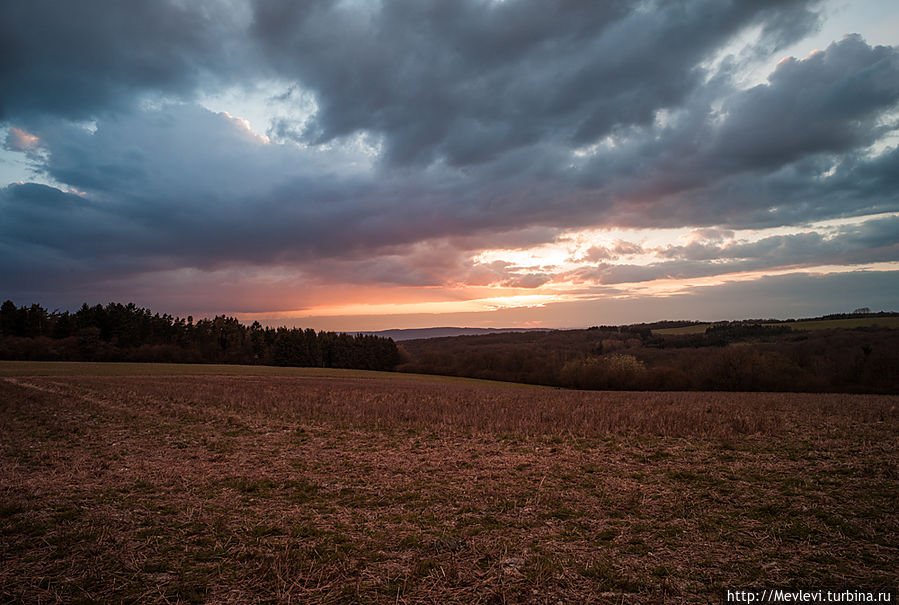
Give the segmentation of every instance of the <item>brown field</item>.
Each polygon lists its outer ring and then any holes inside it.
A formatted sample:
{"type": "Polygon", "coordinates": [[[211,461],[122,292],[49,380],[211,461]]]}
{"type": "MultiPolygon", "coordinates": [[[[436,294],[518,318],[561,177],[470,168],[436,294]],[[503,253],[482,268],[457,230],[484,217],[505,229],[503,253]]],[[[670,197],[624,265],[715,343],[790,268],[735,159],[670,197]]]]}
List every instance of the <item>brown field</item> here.
{"type": "Polygon", "coordinates": [[[5,365],[0,392],[0,602],[429,603],[643,603],[718,602],[724,586],[896,586],[899,582],[899,454],[899,396],[700,393],[577,392],[465,381],[368,375],[165,375],[103,375],[22,375],[5,365]]]}
{"type": "MultiPolygon", "coordinates": [[[[259,376],[322,378],[351,378],[393,380],[407,382],[423,381],[431,383],[440,382],[463,383],[473,385],[495,385],[496,381],[460,377],[350,369],[226,364],[151,363],[141,362],[86,362],[64,361],[0,361],[0,377],[59,376],[259,376]]],[[[546,387],[519,383],[504,383],[510,386],[529,389],[546,387]]]]}

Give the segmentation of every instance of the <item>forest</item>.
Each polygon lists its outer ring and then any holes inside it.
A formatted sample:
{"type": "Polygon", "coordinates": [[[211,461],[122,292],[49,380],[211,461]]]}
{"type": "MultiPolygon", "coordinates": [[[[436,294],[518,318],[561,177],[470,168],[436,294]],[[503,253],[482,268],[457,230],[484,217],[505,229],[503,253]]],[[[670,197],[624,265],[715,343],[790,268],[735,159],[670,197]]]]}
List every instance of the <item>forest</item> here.
{"type": "Polygon", "coordinates": [[[394,340],[371,335],[354,335],[330,332],[317,332],[311,329],[262,327],[257,321],[247,327],[234,318],[223,315],[194,322],[192,317],[182,318],[158,314],[132,304],[83,305],[77,312],[49,312],[38,304],[19,307],[7,299],[0,307],[0,359],[10,360],[87,361],[122,361],[241,364],[392,370],[401,360],[394,340]]]}
{"type": "MultiPolygon", "coordinates": [[[[83,305],[78,311],[48,311],[37,304],[19,307],[7,300],[0,308],[0,360],[123,361],[267,365],[367,369],[456,376],[592,390],[845,392],[850,393],[899,393],[899,329],[877,326],[813,330],[794,329],[798,323],[749,320],[717,323],[703,328],[695,322],[662,322],[621,326],[598,326],[581,330],[554,330],[406,340],[398,346],[392,339],[374,335],[319,332],[311,329],[262,327],[257,321],[248,326],[224,315],[198,320],[162,315],[132,304],[83,305]],[[665,329],[690,327],[692,333],[666,333],[665,329]]],[[[832,315],[820,319],[859,319],[856,315],[832,315]]]]}
{"type": "Polygon", "coordinates": [[[404,341],[400,347],[406,362],[397,369],[403,371],[472,377],[583,389],[622,390],[674,390],[899,393],[899,330],[880,327],[859,327],[850,329],[796,330],[789,321],[768,325],[755,321],[721,322],[694,334],[659,334],[658,329],[686,326],[691,322],[664,322],[623,326],[603,326],[580,330],[515,333],[404,341]]]}

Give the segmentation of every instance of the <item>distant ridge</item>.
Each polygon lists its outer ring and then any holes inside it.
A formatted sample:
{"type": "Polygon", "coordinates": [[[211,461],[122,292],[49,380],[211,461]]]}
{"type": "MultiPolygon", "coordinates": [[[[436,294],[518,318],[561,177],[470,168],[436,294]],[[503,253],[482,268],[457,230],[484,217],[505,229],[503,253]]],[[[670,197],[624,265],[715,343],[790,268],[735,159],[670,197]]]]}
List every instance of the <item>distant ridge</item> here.
{"type": "Polygon", "coordinates": [[[396,341],[423,339],[458,336],[479,335],[537,331],[544,332],[553,330],[546,328],[478,328],[456,327],[437,327],[433,328],[407,329],[393,329],[377,331],[359,332],[359,334],[365,334],[391,338],[396,341]]]}

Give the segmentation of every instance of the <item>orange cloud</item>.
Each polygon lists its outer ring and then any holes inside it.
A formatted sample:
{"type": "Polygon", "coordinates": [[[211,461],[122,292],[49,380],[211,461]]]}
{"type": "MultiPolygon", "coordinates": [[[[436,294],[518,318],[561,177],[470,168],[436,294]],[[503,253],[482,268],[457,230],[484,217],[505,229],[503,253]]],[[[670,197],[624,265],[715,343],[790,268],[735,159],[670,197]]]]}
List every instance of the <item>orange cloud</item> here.
{"type": "Polygon", "coordinates": [[[11,127],[6,139],[6,147],[9,149],[22,152],[31,152],[35,150],[41,145],[41,141],[39,137],[35,135],[17,127],[11,127]]]}

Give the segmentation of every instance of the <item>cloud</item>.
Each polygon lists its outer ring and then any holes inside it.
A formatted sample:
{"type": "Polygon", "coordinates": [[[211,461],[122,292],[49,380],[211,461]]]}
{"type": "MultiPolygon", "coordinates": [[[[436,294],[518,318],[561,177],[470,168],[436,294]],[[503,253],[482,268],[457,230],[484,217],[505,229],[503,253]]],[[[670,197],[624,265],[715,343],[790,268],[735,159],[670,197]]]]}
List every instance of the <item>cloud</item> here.
{"type": "Polygon", "coordinates": [[[621,240],[617,240],[610,246],[603,246],[599,245],[590,247],[586,252],[583,257],[578,259],[574,258],[569,260],[576,262],[581,262],[585,261],[594,262],[608,260],[617,260],[622,256],[630,256],[643,254],[645,251],[642,245],[632,242],[621,240]]]}
{"type": "Polygon", "coordinates": [[[607,285],[614,284],[646,282],[661,279],[684,279],[722,275],[751,271],[771,271],[802,267],[854,265],[899,261],[899,215],[869,220],[856,225],[845,226],[829,231],[807,231],[786,235],[775,235],[752,241],[714,239],[658,248],[651,251],[657,260],[648,264],[635,264],[602,262],[573,270],[563,276],[581,282],[594,282],[607,285]]]}
{"type": "Polygon", "coordinates": [[[240,11],[229,2],[178,2],[174,0],[136,0],[123,3],[112,0],[87,0],[76,3],[58,3],[51,0],[32,0],[5,5],[0,31],[0,119],[38,119],[42,116],[55,115],[78,120],[95,118],[109,110],[129,108],[145,96],[190,95],[209,80],[242,72],[245,58],[230,62],[240,44],[234,34],[240,25],[233,20],[240,11]]]}
{"type": "Polygon", "coordinates": [[[46,154],[40,166],[48,177],[85,194],[68,198],[60,188],[38,184],[10,185],[1,198],[10,218],[4,225],[11,241],[33,241],[75,258],[95,258],[91,251],[99,242],[143,263],[148,272],[180,263],[183,267],[209,268],[228,263],[320,262],[326,258],[356,260],[410,253],[410,245],[451,236],[455,248],[462,250],[483,244],[486,231],[495,242],[517,245],[553,238],[557,230],[510,223],[506,215],[489,207],[505,201],[483,199],[497,192],[490,189],[472,191],[469,180],[454,174],[384,175],[375,171],[366,153],[342,145],[326,150],[271,143],[249,131],[241,120],[191,104],[170,104],[98,120],[93,129],[65,122],[47,122],[39,132],[46,154]]]}
{"type": "Polygon", "coordinates": [[[517,288],[533,289],[543,285],[553,280],[551,275],[544,273],[527,273],[525,274],[516,276],[502,282],[501,285],[508,287],[517,288]]]}
{"type": "Polygon", "coordinates": [[[660,257],[696,261],[739,259],[767,259],[771,267],[807,263],[834,264],[886,261],[899,261],[899,216],[894,215],[839,228],[832,233],[809,231],[795,234],[770,236],[751,242],[729,241],[722,243],[709,243],[695,242],[685,246],[670,246],[657,252],[660,257]]]}
{"type": "Polygon", "coordinates": [[[658,109],[680,105],[705,78],[699,64],[745,27],[762,25],[768,45],[794,40],[814,28],[818,18],[806,2],[756,3],[727,3],[696,1],[674,5],[661,2],[642,7],[624,2],[566,2],[548,7],[540,1],[493,2],[486,0],[466,0],[449,4],[435,0],[403,0],[361,7],[351,4],[316,2],[298,8],[290,1],[255,2],[252,30],[269,63],[282,77],[300,82],[315,95],[319,112],[298,131],[307,142],[323,143],[358,132],[373,132],[383,136],[388,160],[396,164],[428,164],[441,159],[456,167],[483,164],[518,149],[549,143],[572,147],[596,141],[619,127],[651,124],[658,109]],[[336,31],[342,32],[339,45],[333,37],[336,31]]]}
{"type": "Polygon", "coordinates": [[[820,26],[817,2],[586,2],[394,0],[380,3],[268,0],[79,2],[77,7],[36,0],[7,6],[0,27],[0,122],[7,130],[3,153],[26,158],[41,180],[0,189],[1,287],[9,291],[93,284],[99,289],[165,275],[237,275],[280,270],[311,283],[405,288],[467,286],[545,289],[564,277],[607,284],[827,263],[857,264],[897,260],[894,218],[827,231],[802,226],[817,221],[899,211],[899,149],[888,146],[899,125],[899,48],[869,45],[856,34],[805,57],[784,59],[761,84],[742,89],[740,74],[820,26]],[[594,246],[570,262],[594,263],[574,269],[474,262],[479,250],[554,244],[562,231],[614,227],[695,229],[692,243],[658,250],[636,238],[594,246]],[[203,107],[211,96],[252,91],[268,94],[254,131],[241,113],[203,107]],[[744,228],[791,226],[791,234],[740,242],[744,228]]]}
{"type": "Polygon", "coordinates": [[[611,260],[618,257],[608,248],[604,246],[593,246],[587,250],[585,257],[580,260],[585,260],[595,262],[605,260],[611,260]]]}
{"type": "Polygon", "coordinates": [[[741,227],[786,224],[829,217],[896,210],[897,204],[888,187],[897,164],[895,149],[872,158],[868,148],[899,125],[890,115],[899,105],[899,48],[870,46],[854,34],[802,60],[790,58],[781,62],[765,83],[746,90],[730,90],[725,84],[710,82],[704,93],[714,93],[711,99],[696,98],[669,127],[631,132],[619,146],[600,149],[586,165],[584,186],[624,202],[610,208],[614,220],[633,226],[694,225],[741,227]]]}
{"type": "Polygon", "coordinates": [[[20,128],[13,127],[10,128],[4,143],[4,148],[11,151],[17,151],[26,153],[32,153],[40,146],[41,142],[38,137],[20,128]]]}
{"type": "MultiPolygon", "coordinates": [[[[854,272],[826,274],[804,273],[765,277],[748,282],[734,282],[694,288],[686,292],[663,296],[627,296],[617,291],[614,296],[599,295],[589,300],[549,303],[537,309],[519,308],[500,309],[489,313],[454,313],[440,316],[448,325],[467,326],[506,326],[527,325],[580,328],[600,324],[609,325],[639,323],[678,318],[712,321],[725,319],[764,318],[788,319],[819,316],[837,311],[849,312],[861,306],[867,306],[875,311],[896,309],[899,304],[899,271],[859,271],[854,272]]],[[[359,325],[366,329],[377,329],[383,324],[374,322],[369,317],[332,317],[328,318],[304,318],[296,320],[300,326],[312,325],[324,329],[333,329],[348,325],[359,325]]],[[[434,316],[427,314],[405,314],[391,316],[391,324],[403,327],[419,327],[434,326],[434,316]]]]}
{"type": "Polygon", "coordinates": [[[880,123],[880,118],[884,111],[894,108],[899,100],[899,50],[889,47],[869,47],[859,35],[850,35],[830,45],[825,51],[816,52],[801,61],[791,57],[781,61],[766,83],[732,96],[722,109],[726,117],[705,157],[708,162],[717,158],[722,170],[748,170],[777,168],[812,154],[839,153],[869,146],[884,134],[896,127],[880,123]]]}
{"type": "Polygon", "coordinates": [[[694,306],[690,316],[714,319],[734,319],[750,317],[764,318],[771,317],[784,319],[818,316],[835,312],[849,312],[861,306],[867,306],[878,311],[895,309],[899,303],[899,271],[858,271],[853,272],[826,274],[801,272],[779,276],[768,276],[755,281],[698,287],[683,296],[682,301],[694,306]]]}

